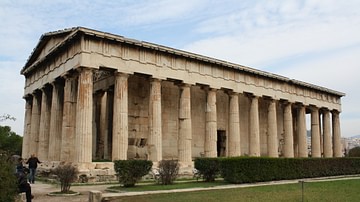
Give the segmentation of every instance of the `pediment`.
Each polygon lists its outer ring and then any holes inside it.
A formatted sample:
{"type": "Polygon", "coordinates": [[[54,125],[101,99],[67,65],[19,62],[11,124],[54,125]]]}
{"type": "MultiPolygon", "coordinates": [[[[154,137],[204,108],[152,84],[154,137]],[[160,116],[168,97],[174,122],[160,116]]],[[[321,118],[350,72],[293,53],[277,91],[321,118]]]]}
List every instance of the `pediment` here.
{"type": "Polygon", "coordinates": [[[46,33],[47,34],[42,35],[37,45],[28,59],[26,63],[21,72],[22,72],[26,69],[31,66],[38,61],[39,61],[46,57],[51,51],[65,40],[76,29],[74,28],[70,29],[67,29],[59,31],[46,33]]]}

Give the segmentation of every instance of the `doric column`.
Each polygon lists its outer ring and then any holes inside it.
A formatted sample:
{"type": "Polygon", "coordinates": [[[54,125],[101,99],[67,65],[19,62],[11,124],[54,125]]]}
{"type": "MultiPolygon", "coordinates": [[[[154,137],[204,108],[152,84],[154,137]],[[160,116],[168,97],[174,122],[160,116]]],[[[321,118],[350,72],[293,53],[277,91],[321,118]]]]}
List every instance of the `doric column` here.
{"type": "Polygon", "coordinates": [[[106,92],[106,107],[105,118],[106,122],[107,122],[105,127],[107,128],[106,131],[107,131],[106,134],[104,141],[104,159],[112,159],[111,154],[112,156],[112,146],[110,137],[112,136],[112,131],[111,129],[113,121],[113,112],[114,94],[113,88],[109,88],[106,92]]]}
{"type": "Polygon", "coordinates": [[[161,80],[157,79],[152,79],[151,84],[150,92],[149,109],[149,128],[150,133],[148,141],[148,154],[149,160],[153,161],[154,162],[158,162],[162,160],[162,121],[161,98],[161,80]]]}
{"type": "Polygon", "coordinates": [[[75,142],[74,144],[75,138],[76,119],[77,87],[77,77],[71,77],[71,75],[66,75],[65,78],[64,92],[63,109],[63,117],[61,135],[61,145],[60,160],[63,161],[71,161],[71,162],[75,161],[75,142]]]}
{"type": "Polygon", "coordinates": [[[31,120],[31,128],[29,144],[29,150],[28,150],[30,154],[26,154],[26,156],[31,156],[29,155],[33,154],[37,155],[38,148],[39,134],[40,121],[41,105],[41,93],[40,96],[38,92],[35,92],[33,95],[32,109],[31,120]]]}
{"type": "Polygon", "coordinates": [[[292,110],[292,104],[288,102],[289,103],[285,103],[284,114],[284,157],[289,158],[290,158],[294,157],[293,136],[293,129],[292,110]]]}
{"type": "Polygon", "coordinates": [[[323,133],[324,151],[324,157],[328,158],[333,156],[332,147],[331,131],[330,126],[330,113],[328,109],[324,109],[323,112],[323,133]]]}
{"type": "Polygon", "coordinates": [[[192,137],[192,133],[191,112],[191,87],[189,84],[185,84],[180,87],[180,95],[179,124],[179,128],[178,149],[178,154],[179,162],[188,165],[192,162],[192,153],[191,149],[192,137]]]}
{"type": "Polygon", "coordinates": [[[128,140],[128,75],[121,73],[115,73],[114,99],[113,118],[113,128],[112,151],[112,160],[127,160],[128,140]]]}
{"type": "Polygon", "coordinates": [[[272,99],[269,104],[268,109],[268,146],[267,144],[268,152],[268,156],[271,157],[278,157],[278,147],[277,128],[277,124],[276,105],[276,101],[272,99]]]}
{"type": "Polygon", "coordinates": [[[312,107],[311,110],[311,156],[314,157],[321,157],[320,142],[320,134],[319,115],[319,111],[317,107],[312,107]]]}
{"type": "Polygon", "coordinates": [[[228,150],[229,152],[229,156],[241,156],[240,132],[239,107],[239,98],[238,93],[232,92],[234,93],[230,93],[229,120],[229,142],[228,140],[229,146],[228,150]]]}
{"type": "Polygon", "coordinates": [[[205,122],[206,120],[205,145],[205,157],[217,157],[217,120],[216,99],[216,89],[209,89],[207,92],[207,97],[206,118],[205,122]]]}
{"type": "Polygon", "coordinates": [[[332,115],[333,133],[333,153],[334,157],[341,157],[343,156],[342,152],[341,137],[340,123],[339,112],[334,110],[333,112],[332,110],[332,115]]]}
{"type": "Polygon", "coordinates": [[[89,68],[80,68],[79,71],[78,87],[76,113],[76,140],[75,138],[76,151],[75,162],[83,163],[92,162],[92,131],[93,99],[93,71],[89,68]]]}
{"type": "Polygon", "coordinates": [[[25,111],[24,130],[23,134],[22,153],[22,158],[28,158],[29,154],[29,147],[31,131],[31,124],[32,106],[32,101],[33,97],[29,95],[25,97],[26,104],[25,102],[25,111]]]}
{"type": "Polygon", "coordinates": [[[249,147],[249,155],[252,156],[260,156],[260,138],[259,119],[258,99],[258,97],[257,96],[253,96],[251,97],[250,116],[250,128],[249,147]]]}
{"type": "Polygon", "coordinates": [[[99,149],[98,153],[100,157],[100,158],[108,159],[108,154],[106,154],[106,158],[105,158],[105,154],[107,146],[106,145],[108,142],[108,121],[107,116],[108,118],[107,107],[108,109],[107,102],[107,92],[105,91],[103,92],[102,92],[100,100],[100,107],[99,114],[100,112],[99,123],[99,131],[100,135],[99,140],[99,149]]]}
{"type": "Polygon", "coordinates": [[[40,121],[39,138],[38,153],[37,157],[43,161],[47,161],[48,159],[49,142],[50,122],[50,117],[51,99],[51,95],[48,88],[44,87],[43,89],[42,87],[42,93],[41,112],[40,121]]]}
{"type": "Polygon", "coordinates": [[[52,83],[53,88],[52,93],[52,97],[50,121],[49,147],[48,154],[48,159],[51,161],[58,161],[60,160],[61,142],[62,129],[63,107],[63,89],[64,89],[63,85],[57,82],[52,83]]]}
{"type": "Polygon", "coordinates": [[[298,111],[297,123],[297,127],[298,145],[298,157],[308,157],[307,135],[306,124],[306,112],[305,107],[304,105],[300,105],[298,111]]]}

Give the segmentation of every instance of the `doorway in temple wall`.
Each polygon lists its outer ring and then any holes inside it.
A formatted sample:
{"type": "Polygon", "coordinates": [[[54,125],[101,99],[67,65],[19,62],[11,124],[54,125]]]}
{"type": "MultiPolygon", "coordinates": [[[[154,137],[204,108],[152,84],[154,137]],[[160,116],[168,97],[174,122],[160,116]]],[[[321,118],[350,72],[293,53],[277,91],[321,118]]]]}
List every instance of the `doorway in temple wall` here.
{"type": "Polygon", "coordinates": [[[217,130],[217,156],[220,157],[225,157],[226,155],[226,131],[224,130],[217,130]]]}

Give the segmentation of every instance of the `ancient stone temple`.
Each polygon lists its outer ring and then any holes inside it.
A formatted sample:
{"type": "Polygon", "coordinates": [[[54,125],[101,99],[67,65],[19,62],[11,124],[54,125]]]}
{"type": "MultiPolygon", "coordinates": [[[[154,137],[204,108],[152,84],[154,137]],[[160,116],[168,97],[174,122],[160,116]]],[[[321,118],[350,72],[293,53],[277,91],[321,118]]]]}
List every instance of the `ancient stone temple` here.
{"type": "Polygon", "coordinates": [[[23,149],[23,158],[35,153],[41,161],[55,162],[64,161],[74,162],[86,169],[92,169],[98,161],[122,159],[149,159],[156,163],[163,159],[177,159],[183,167],[191,167],[193,159],[197,157],[238,156],[301,157],[342,157],[340,126],[341,98],[343,93],[244,66],[146,42],[125,38],[121,36],[80,27],[47,33],[43,35],[21,71],[26,79],[24,96],[26,103],[23,149]],[[307,130],[311,130],[311,142],[308,149],[307,130]],[[307,119],[311,123],[311,127],[307,128],[307,119]]]}

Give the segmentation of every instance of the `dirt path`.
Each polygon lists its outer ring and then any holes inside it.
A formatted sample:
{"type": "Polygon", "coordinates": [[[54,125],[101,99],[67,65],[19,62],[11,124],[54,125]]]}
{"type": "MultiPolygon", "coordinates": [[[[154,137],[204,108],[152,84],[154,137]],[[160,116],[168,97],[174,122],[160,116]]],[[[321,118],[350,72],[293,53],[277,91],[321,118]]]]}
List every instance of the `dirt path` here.
{"type": "Polygon", "coordinates": [[[88,192],[91,190],[96,190],[104,192],[107,187],[112,186],[110,185],[97,185],[77,186],[73,186],[72,185],[71,190],[75,191],[80,192],[80,195],[74,196],[49,196],[47,195],[48,193],[60,191],[60,187],[56,185],[52,184],[47,184],[40,182],[36,182],[36,184],[31,184],[32,189],[32,193],[34,196],[33,202],[38,202],[87,202],[88,200],[88,192]]]}

